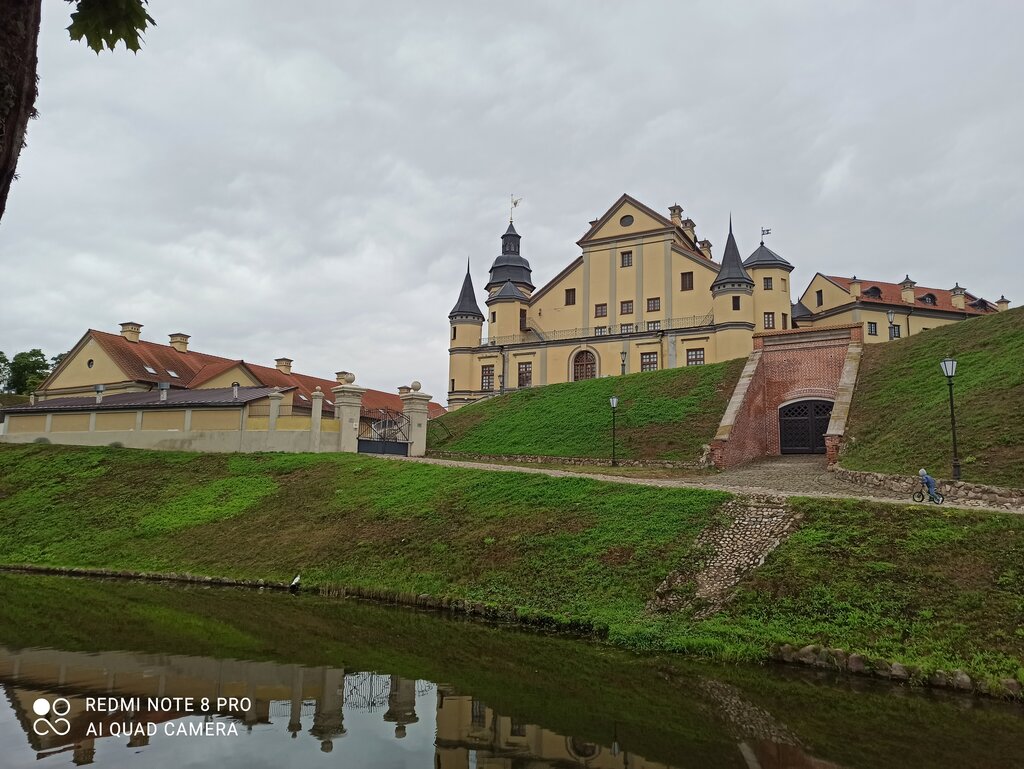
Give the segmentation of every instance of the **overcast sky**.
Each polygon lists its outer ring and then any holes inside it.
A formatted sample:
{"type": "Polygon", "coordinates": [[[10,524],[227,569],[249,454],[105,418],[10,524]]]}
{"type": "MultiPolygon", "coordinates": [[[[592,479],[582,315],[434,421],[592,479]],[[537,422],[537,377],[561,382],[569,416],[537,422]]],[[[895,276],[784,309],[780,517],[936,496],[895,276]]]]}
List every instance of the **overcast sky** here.
{"type": "Polygon", "coordinates": [[[0,233],[0,349],[9,354],[38,345],[49,355],[68,349],[88,327],[115,331],[122,320],[142,322],[144,338],[166,343],[168,332],[189,332],[194,349],[271,365],[276,356],[292,357],[297,371],[327,376],[340,369],[355,371],[359,384],[392,391],[415,378],[443,402],[447,379],[448,313],[457,297],[468,256],[479,291],[507,223],[509,193],[524,197],[515,220],[538,287],[579,254],[575,241],[625,191],[663,213],[677,201],[720,256],[731,210],[742,254],[755,249],[761,225],[773,228],[768,245],[797,266],[793,283],[800,292],[816,271],[898,282],[907,272],[922,285],[949,288],[956,281],[978,295],[1024,303],[1024,268],[1019,245],[1024,216],[1024,3],[652,2],[254,2],[151,0],[155,21],[141,53],[96,54],[67,38],[69,5],[46,0],[40,42],[39,120],[32,122],[0,233]]]}

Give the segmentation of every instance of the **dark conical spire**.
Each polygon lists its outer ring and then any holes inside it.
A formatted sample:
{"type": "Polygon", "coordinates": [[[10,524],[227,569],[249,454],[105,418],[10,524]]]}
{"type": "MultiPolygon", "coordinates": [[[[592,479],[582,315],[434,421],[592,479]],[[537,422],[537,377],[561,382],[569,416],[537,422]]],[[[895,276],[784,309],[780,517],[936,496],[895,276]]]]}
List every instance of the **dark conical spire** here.
{"type": "Polygon", "coordinates": [[[510,219],[509,226],[501,238],[502,244],[501,253],[495,260],[491,267],[489,279],[485,289],[489,291],[495,287],[501,286],[505,281],[509,280],[521,287],[534,288],[531,279],[532,272],[528,261],[520,255],[520,244],[521,238],[510,219]]]}
{"type": "Polygon", "coordinates": [[[711,287],[713,291],[732,288],[747,289],[752,288],[754,283],[744,268],[733,233],[731,214],[730,215],[729,232],[722,260],[722,264],[717,277],[711,287]]]}
{"type": "Polygon", "coordinates": [[[474,290],[470,273],[469,265],[469,261],[467,258],[467,270],[459,297],[456,304],[449,315],[449,319],[453,319],[457,317],[469,317],[478,318],[482,321],[484,317],[474,297],[474,290]]]}

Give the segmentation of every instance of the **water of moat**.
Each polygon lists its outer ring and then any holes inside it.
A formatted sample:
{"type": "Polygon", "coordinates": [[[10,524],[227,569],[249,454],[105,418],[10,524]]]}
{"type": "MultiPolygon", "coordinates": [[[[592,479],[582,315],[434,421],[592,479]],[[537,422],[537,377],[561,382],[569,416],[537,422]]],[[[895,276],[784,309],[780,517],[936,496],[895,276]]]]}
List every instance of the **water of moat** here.
{"type": "Polygon", "coordinates": [[[447,769],[586,766],[601,769],[660,767],[816,768],[835,767],[1024,767],[1024,708],[1016,705],[785,668],[700,664],[680,658],[633,655],[580,640],[453,619],[431,613],[314,596],[0,573],[0,767],[96,766],[141,769],[148,767],[367,767],[447,769]]]}

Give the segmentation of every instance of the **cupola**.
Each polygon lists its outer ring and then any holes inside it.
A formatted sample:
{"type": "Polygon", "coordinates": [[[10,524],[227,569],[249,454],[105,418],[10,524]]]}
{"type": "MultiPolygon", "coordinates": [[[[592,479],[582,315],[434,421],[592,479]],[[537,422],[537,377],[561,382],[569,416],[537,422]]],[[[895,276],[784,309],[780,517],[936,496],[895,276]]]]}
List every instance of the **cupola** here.
{"type": "Polygon", "coordinates": [[[487,291],[500,287],[507,281],[511,281],[519,287],[532,291],[534,287],[531,278],[531,269],[528,261],[520,255],[520,247],[521,237],[515,229],[511,219],[507,229],[501,238],[502,244],[501,253],[495,260],[490,269],[489,280],[485,287],[487,291]]]}

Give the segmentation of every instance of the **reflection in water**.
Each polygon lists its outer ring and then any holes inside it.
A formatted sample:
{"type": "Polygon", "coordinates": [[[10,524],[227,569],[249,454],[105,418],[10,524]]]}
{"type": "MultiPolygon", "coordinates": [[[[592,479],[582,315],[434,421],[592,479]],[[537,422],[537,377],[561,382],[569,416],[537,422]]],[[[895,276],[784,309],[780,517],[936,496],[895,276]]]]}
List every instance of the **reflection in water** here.
{"type": "MultiPolygon", "coordinates": [[[[253,745],[237,739],[256,728],[276,726],[281,737],[317,742],[321,753],[331,753],[339,740],[363,740],[379,748],[382,741],[402,740],[423,719],[418,731],[427,738],[430,718],[434,719],[433,766],[438,769],[589,766],[595,769],[643,769],[668,766],[650,761],[619,744],[615,734],[604,745],[560,733],[495,710],[484,702],[449,685],[413,681],[400,676],[261,662],[250,662],[200,657],[109,652],[91,654],[44,649],[13,651],[0,647],[0,683],[25,739],[20,746],[6,743],[0,733],[0,748],[6,755],[34,753],[35,760],[72,761],[77,765],[120,763],[129,752],[133,765],[163,765],[144,762],[151,741],[184,745],[181,737],[169,735],[179,723],[199,721],[231,728],[235,736],[197,738],[218,741],[232,739],[231,752],[255,750],[253,745]],[[59,695],[71,703],[68,734],[38,733],[33,729],[33,704],[38,698],[59,695]],[[204,714],[177,709],[151,711],[144,706],[148,698],[236,698],[236,705],[204,714]],[[141,698],[142,707],[113,713],[86,712],[87,697],[141,698]],[[359,720],[359,728],[346,728],[346,717],[359,720]],[[117,736],[108,736],[113,723],[120,725],[117,736]],[[106,752],[97,759],[97,744],[106,752]],[[387,733],[372,726],[387,726],[387,733]],[[103,736],[95,736],[99,724],[103,736]]],[[[736,723],[734,760],[723,757],[722,765],[771,769],[786,767],[836,767],[808,756],[790,731],[766,712],[746,702],[737,688],[707,680],[702,686],[714,708],[736,723]]],[[[406,765],[423,765],[430,742],[416,743],[406,765]]],[[[285,749],[283,765],[297,766],[311,758],[297,759],[285,749]]],[[[209,757],[200,752],[195,763],[213,762],[211,744],[209,757]]],[[[693,766],[681,760],[677,767],[693,766]]]]}

